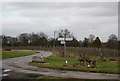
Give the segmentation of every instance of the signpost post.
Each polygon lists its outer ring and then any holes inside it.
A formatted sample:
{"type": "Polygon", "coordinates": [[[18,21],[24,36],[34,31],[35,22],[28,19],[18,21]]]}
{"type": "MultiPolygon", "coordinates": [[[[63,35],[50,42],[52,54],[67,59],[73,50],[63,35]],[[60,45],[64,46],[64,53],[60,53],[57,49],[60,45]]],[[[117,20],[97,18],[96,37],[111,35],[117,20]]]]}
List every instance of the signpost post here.
{"type": "Polygon", "coordinates": [[[58,41],[61,41],[61,44],[64,44],[64,51],[65,61],[66,65],[68,62],[66,58],[67,57],[66,54],[66,41],[72,41],[73,39],[74,38],[69,38],[63,37],[65,38],[58,38],[58,41]]]}

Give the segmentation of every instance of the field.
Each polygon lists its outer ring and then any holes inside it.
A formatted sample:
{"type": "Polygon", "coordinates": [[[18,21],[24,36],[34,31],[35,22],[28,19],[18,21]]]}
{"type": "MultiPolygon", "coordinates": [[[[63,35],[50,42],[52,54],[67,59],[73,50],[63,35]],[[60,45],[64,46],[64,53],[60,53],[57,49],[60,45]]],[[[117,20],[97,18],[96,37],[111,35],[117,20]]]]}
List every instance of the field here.
{"type": "MultiPolygon", "coordinates": [[[[119,73],[118,70],[119,72],[118,67],[118,62],[112,62],[108,61],[102,62],[98,60],[95,68],[87,68],[86,65],[81,65],[74,67],[73,65],[77,63],[78,63],[80,62],[73,58],[67,58],[68,62],[67,66],[66,67],[62,66],[66,63],[64,63],[65,59],[61,57],[54,56],[50,56],[46,58],[46,63],[40,63],[30,62],[29,64],[41,67],[50,68],[54,69],[67,70],[83,71],[95,72],[110,73],[119,73]]],[[[92,58],[94,58],[93,56],[92,58]]],[[[97,57],[96,58],[97,60],[97,57]]]]}
{"type": "Polygon", "coordinates": [[[0,59],[3,58],[1,59],[6,59],[11,58],[24,56],[36,54],[36,52],[34,51],[2,51],[2,56],[1,54],[0,59]]]}
{"type": "MultiPolygon", "coordinates": [[[[119,58],[119,55],[118,55],[120,52],[119,50],[113,49],[100,48],[100,49],[95,48],[91,48],[87,47],[89,48],[81,47],[67,47],[67,56],[79,57],[80,55],[93,56],[100,56],[102,52],[103,56],[103,57],[108,58],[112,58],[110,57],[115,58],[119,58]]],[[[8,48],[8,49],[23,50],[39,50],[43,51],[41,50],[48,51],[52,51],[54,54],[63,55],[63,50],[64,50],[63,46],[59,47],[49,47],[45,46],[47,47],[43,46],[45,47],[35,46],[27,46],[29,47],[23,46],[20,46],[16,47],[3,47],[4,49],[8,48]]]]}

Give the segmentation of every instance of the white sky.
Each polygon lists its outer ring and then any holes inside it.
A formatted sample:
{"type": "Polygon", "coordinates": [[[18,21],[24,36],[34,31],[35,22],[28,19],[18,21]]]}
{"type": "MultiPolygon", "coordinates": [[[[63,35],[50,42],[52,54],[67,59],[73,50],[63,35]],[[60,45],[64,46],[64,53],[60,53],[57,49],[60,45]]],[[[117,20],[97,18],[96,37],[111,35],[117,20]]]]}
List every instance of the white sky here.
{"type": "Polygon", "coordinates": [[[86,37],[89,37],[90,34],[94,34],[95,36],[99,36],[102,41],[107,41],[107,40],[111,33],[112,34],[118,35],[118,3],[116,2],[4,2],[2,5],[2,19],[3,23],[2,27],[3,27],[2,31],[4,31],[2,33],[6,35],[15,36],[19,35],[21,33],[43,32],[47,34],[48,36],[53,37],[53,31],[55,30],[64,29],[66,28],[72,32],[78,40],[82,40],[86,37]]]}

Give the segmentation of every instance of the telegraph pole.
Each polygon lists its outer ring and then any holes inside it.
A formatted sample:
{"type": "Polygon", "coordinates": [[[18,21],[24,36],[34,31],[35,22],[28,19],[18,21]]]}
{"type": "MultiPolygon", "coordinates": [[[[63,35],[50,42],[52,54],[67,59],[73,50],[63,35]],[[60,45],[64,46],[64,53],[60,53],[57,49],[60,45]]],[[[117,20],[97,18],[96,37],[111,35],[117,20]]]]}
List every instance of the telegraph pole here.
{"type": "Polygon", "coordinates": [[[56,41],[55,34],[55,29],[54,32],[54,48],[55,46],[55,39],[56,41]]]}

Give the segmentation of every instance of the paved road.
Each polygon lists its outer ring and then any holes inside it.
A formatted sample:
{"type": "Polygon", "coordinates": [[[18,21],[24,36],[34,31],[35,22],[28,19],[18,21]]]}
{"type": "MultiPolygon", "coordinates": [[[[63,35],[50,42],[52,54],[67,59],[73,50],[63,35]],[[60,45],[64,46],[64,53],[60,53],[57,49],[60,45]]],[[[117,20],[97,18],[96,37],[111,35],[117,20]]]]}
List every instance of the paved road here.
{"type": "MultiPolygon", "coordinates": [[[[119,75],[115,74],[98,73],[85,72],[75,71],[67,71],[63,70],[65,71],[58,70],[50,69],[39,67],[28,65],[28,62],[32,60],[32,57],[35,55],[29,55],[31,56],[18,57],[16,58],[6,59],[2,61],[3,63],[2,65],[3,69],[9,69],[13,71],[11,72],[16,72],[20,74],[24,73],[25,74],[40,75],[50,76],[59,77],[72,78],[87,79],[118,79],[119,75]]],[[[50,52],[41,51],[42,54],[45,54],[46,57],[52,55],[52,53],[50,52]]]]}

